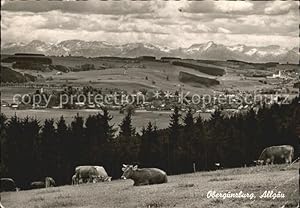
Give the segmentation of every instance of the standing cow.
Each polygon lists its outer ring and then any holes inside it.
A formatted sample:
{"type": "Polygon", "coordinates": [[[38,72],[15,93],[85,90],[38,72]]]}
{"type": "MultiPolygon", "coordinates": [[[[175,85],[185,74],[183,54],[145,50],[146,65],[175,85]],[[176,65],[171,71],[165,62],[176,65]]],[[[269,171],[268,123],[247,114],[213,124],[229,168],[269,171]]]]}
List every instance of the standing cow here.
{"type": "Polygon", "coordinates": [[[94,178],[97,177],[98,173],[96,168],[93,166],[79,166],[75,168],[75,174],[78,181],[79,181],[81,178],[84,183],[93,181],[94,178]]]}
{"type": "Polygon", "coordinates": [[[262,164],[274,164],[274,161],[277,160],[284,160],[286,164],[287,163],[291,163],[293,158],[294,153],[294,149],[292,146],[288,145],[281,145],[279,146],[273,146],[265,148],[262,152],[258,160],[259,163],[262,164]]]}
{"type": "Polygon", "coordinates": [[[76,181],[77,183],[82,180],[84,183],[89,182],[93,182],[93,183],[101,181],[109,181],[112,179],[108,175],[103,166],[92,166],[88,165],[90,166],[80,166],[76,167],[75,172],[75,179],[72,178],[72,181],[76,181]]]}
{"type": "Polygon", "coordinates": [[[159,169],[155,168],[145,168],[139,169],[136,164],[135,166],[132,165],[127,165],[123,164],[123,169],[122,167],[123,175],[120,177],[123,179],[132,179],[134,182],[134,186],[147,185],[156,184],[167,183],[167,174],[163,171],[159,169]]]}

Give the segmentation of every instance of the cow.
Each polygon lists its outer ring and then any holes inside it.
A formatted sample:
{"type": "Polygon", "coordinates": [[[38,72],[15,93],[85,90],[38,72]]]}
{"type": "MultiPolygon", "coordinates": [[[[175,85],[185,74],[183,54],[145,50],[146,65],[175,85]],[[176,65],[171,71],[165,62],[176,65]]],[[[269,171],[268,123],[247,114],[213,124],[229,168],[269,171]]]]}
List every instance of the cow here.
{"type": "Polygon", "coordinates": [[[127,165],[123,164],[123,169],[122,167],[123,175],[120,177],[123,179],[132,179],[134,182],[134,186],[148,185],[155,184],[159,184],[166,183],[168,182],[167,178],[167,174],[164,171],[157,168],[145,168],[139,169],[137,165],[133,166],[134,165],[127,165]]]}
{"type": "Polygon", "coordinates": [[[292,146],[288,145],[281,145],[279,146],[271,146],[264,149],[261,154],[257,162],[259,164],[274,164],[275,159],[277,162],[284,159],[285,163],[291,163],[293,158],[294,153],[294,149],[292,146]]]}
{"type": "Polygon", "coordinates": [[[30,185],[32,189],[45,188],[45,182],[41,181],[35,181],[30,184],[30,185]]]}
{"type": "Polygon", "coordinates": [[[75,174],[78,181],[79,181],[81,178],[84,183],[93,181],[93,179],[97,177],[98,173],[97,169],[93,166],[79,166],[75,168],[75,174]]]}
{"type": "Polygon", "coordinates": [[[10,178],[2,178],[0,179],[1,183],[0,189],[1,193],[3,191],[15,191],[17,190],[14,180],[10,178]]]}
{"type": "Polygon", "coordinates": [[[48,187],[54,187],[55,186],[55,182],[53,178],[49,177],[46,177],[45,180],[45,185],[46,189],[48,187]]]}
{"type": "Polygon", "coordinates": [[[77,166],[75,170],[75,177],[78,182],[81,180],[84,182],[91,182],[95,183],[101,181],[109,181],[112,179],[108,175],[103,166],[77,166]]]}

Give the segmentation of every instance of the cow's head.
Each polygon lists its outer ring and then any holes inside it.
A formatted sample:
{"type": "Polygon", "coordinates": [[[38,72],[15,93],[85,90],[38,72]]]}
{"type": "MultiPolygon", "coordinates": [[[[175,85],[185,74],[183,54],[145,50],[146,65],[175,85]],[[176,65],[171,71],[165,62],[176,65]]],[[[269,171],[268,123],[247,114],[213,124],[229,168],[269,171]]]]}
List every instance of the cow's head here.
{"type": "Polygon", "coordinates": [[[134,165],[127,165],[123,164],[122,171],[123,171],[123,175],[120,177],[123,179],[131,178],[132,175],[134,171],[136,171],[138,167],[137,165],[133,166],[134,165]]]}

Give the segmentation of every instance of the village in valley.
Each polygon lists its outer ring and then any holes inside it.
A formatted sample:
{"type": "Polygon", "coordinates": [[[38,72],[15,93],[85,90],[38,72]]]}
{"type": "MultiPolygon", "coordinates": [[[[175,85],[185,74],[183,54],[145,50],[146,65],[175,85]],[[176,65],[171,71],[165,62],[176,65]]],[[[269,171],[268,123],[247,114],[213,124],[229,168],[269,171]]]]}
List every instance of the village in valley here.
{"type": "Polygon", "coordinates": [[[30,92],[25,103],[21,96],[2,100],[2,107],[14,109],[98,109],[105,108],[122,112],[129,105],[137,111],[171,111],[177,104],[183,112],[190,108],[199,113],[211,113],[216,110],[220,110],[229,115],[247,111],[251,109],[258,110],[262,103],[273,104],[289,103],[298,93],[300,68],[297,64],[287,64],[273,63],[259,64],[235,61],[212,61],[190,60],[168,57],[158,59],[150,56],[145,56],[134,58],[111,58],[107,57],[93,58],[74,57],[70,55],[66,57],[47,57],[41,54],[17,54],[10,56],[4,56],[1,61],[2,71],[14,69],[29,82],[18,82],[18,80],[2,80],[2,88],[26,88],[30,92]],[[178,69],[176,62],[189,63],[184,67],[180,66],[178,75],[173,72],[178,69]],[[122,80],[119,86],[112,88],[108,84],[122,80]],[[216,75],[206,71],[207,67],[210,71],[215,69],[222,72],[216,75]],[[148,70],[156,70],[152,67],[157,67],[156,77],[148,70]],[[75,79],[71,78],[77,73],[79,77],[83,76],[87,77],[75,79]],[[73,66],[80,60],[88,63],[73,66]],[[67,102],[61,102],[62,96],[69,98],[67,102]],[[156,84],[163,81],[167,86],[160,86],[156,84]],[[139,76],[135,76],[135,71],[141,71],[139,76]],[[208,81],[211,80],[217,80],[217,84],[208,81]],[[131,84],[135,84],[139,87],[130,87],[131,84]],[[103,96],[110,101],[105,103],[103,96]],[[183,71],[190,76],[184,77],[183,71]],[[39,97],[40,102],[33,102],[39,97]],[[65,65],[55,64],[64,62],[65,65]],[[125,90],[121,85],[126,85],[125,90]]]}

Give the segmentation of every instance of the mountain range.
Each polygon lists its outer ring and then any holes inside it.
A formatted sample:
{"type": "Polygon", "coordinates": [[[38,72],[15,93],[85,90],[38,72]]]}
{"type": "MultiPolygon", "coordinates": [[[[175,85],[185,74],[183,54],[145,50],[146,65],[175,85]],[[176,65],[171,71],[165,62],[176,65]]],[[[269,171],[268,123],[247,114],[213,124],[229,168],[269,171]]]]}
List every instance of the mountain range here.
{"type": "Polygon", "coordinates": [[[187,48],[179,48],[173,49],[166,47],[157,46],[147,43],[131,43],[120,45],[112,44],[102,41],[67,40],[54,44],[48,43],[38,40],[34,40],[28,43],[8,43],[1,46],[1,54],[28,53],[41,53],[52,56],[70,55],[75,56],[95,57],[104,56],[127,57],[149,56],[162,57],[173,57],[210,60],[237,60],[251,62],[275,62],[286,63],[286,62],[299,64],[299,48],[295,47],[292,49],[283,48],[277,45],[273,45],[260,47],[254,46],[249,46],[241,44],[230,46],[214,43],[212,40],[206,43],[194,44],[187,48]]]}

